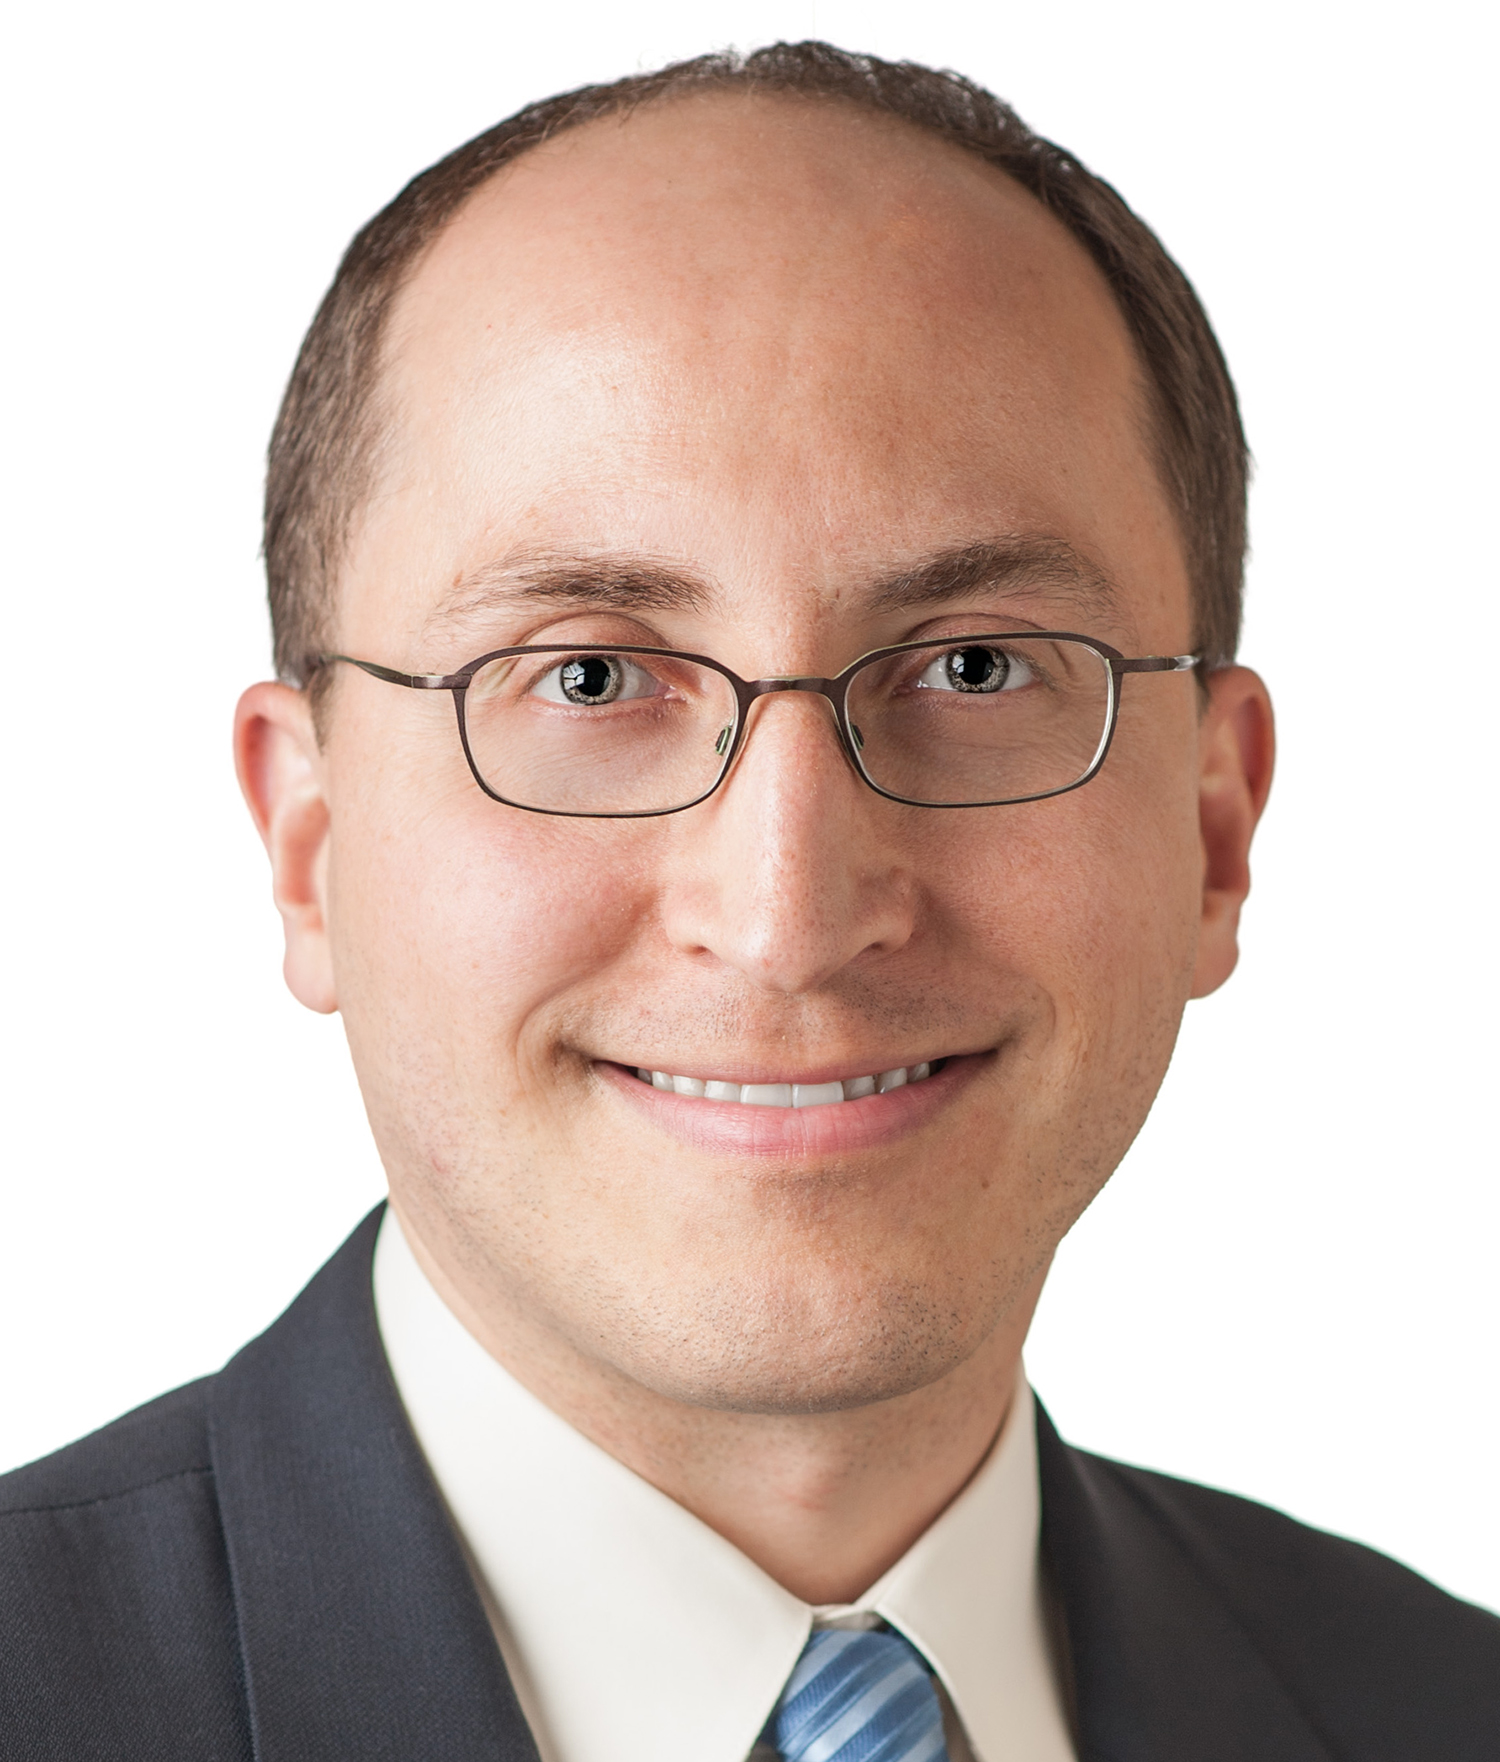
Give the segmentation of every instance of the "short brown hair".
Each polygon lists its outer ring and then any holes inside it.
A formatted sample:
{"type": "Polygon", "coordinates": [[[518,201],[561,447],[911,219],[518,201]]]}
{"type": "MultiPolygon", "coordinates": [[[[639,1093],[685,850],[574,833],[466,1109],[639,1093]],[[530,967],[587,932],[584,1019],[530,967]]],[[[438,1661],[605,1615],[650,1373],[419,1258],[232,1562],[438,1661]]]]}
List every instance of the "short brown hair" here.
{"type": "Polygon", "coordinates": [[[1194,594],[1194,644],[1209,668],[1232,660],[1239,633],[1246,526],[1247,452],[1232,381],[1204,310],[1182,271],[1116,191],[1058,146],[1032,132],[1007,105],[961,75],[846,52],[820,42],[773,45],[750,54],[716,53],[534,103],[459,148],[411,181],[353,240],[304,340],[273,432],[268,461],[264,540],[277,672],[300,687],[314,677],[330,641],[335,588],[352,525],[373,480],[381,426],[376,404],[384,331],[393,304],[429,244],[469,196],[509,161],[564,130],[671,96],[716,90],[755,91],[844,100],[903,119],[984,158],[1034,194],[1086,248],[1114,291],[1146,370],[1158,468],[1177,512],[1194,594]]]}

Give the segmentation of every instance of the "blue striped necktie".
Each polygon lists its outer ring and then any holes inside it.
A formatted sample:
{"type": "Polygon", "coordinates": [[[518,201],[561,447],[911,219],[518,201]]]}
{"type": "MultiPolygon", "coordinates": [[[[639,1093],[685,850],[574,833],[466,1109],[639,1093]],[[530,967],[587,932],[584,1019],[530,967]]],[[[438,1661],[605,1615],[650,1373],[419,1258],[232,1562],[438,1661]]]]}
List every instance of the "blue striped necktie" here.
{"type": "Polygon", "coordinates": [[[948,1762],[939,1701],[926,1666],[909,1642],[894,1632],[827,1630],[812,1634],[771,1718],[769,1733],[785,1762],[948,1762]]]}

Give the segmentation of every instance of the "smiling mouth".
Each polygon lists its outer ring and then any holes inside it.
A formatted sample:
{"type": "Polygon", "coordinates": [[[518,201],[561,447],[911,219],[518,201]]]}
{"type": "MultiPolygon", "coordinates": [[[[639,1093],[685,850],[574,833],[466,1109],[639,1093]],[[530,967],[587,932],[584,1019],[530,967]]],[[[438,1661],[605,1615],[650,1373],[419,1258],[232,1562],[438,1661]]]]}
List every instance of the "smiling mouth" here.
{"type": "Polygon", "coordinates": [[[628,1067],[640,1082],[684,1098],[786,1109],[814,1107],[853,1102],[927,1080],[941,1070],[948,1060],[939,1058],[872,1074],[816,1084],[785,1082],[746,1084],[674,1074],[640,1067],[628,1067]]]}

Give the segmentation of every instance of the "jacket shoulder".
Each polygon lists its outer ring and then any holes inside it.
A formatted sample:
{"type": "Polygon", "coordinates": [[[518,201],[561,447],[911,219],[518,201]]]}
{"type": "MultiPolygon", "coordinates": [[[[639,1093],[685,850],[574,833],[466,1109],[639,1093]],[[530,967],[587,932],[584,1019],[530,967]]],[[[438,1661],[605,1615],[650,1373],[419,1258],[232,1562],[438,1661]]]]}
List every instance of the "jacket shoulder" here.
{"type": "Polygon", "coordinates": [[[152,1402],[60,1451],[0,1478],[0,1750],[18,1762],[99,1762],[125,1755],[150,1755],[156,1762],[243,1762],[251,1755],[237,1631],[208,1439],[208,1399],[213,1379],[203,1379],[152,1402]]]}
{"type": "Polygon", "coordinates": [[[210,1461],[206,1402],[214,1379],[207,1376],[153,1400],[66,1447],[0,1477],[0,1517],[29,1510],[53,1509],[113,1498],[176,1475],[208,1472],[210,1461]]]}
{"type": "Polygon", "coordinates": [[[1309,1527],[1263,1504],[1167,1476],[1097,1458],[1085,1458],[1094,1474],[1108,1474],[1167,1531],[1215,1591],[1338,1753],[1403,1756],[1493,1754],[1500,1743],[1500,1617],[1442,1591],[1420,1575],[1365,1545],[1309,1527]]]}

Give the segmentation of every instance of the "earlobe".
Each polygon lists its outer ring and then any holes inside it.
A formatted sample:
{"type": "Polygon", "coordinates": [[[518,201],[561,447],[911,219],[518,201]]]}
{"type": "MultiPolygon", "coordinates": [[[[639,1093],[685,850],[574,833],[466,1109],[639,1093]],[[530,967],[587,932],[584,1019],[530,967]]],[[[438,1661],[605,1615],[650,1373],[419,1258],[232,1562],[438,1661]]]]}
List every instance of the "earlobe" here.
{"type": "Polygon", "coordinates": [[[1269,695],[1260,677],[1246,667],[1228,667],[1209,676],[1209,700],[1200,724],[1199,812],[1203,873],[1199,942],[1191,996],[1210,994],[1229,977],[1238,959],[1239,914],[1250,887],[1249,848],[1269,792],[1274,762],[1274,720],[1269,695]]]}
{"type": "Polygon", "coordinates": [[[278,683],[261,683],[248,688],[238,703],[234,734],[236,767],[240,785],[271,862],[274,900],[283,921],[286,947],[284,971],[288,987],[303,1005],[325,1014],[337,1009],[326,917],[326,876],[330,821],[317,738],[305,694],[278,683]]]}

